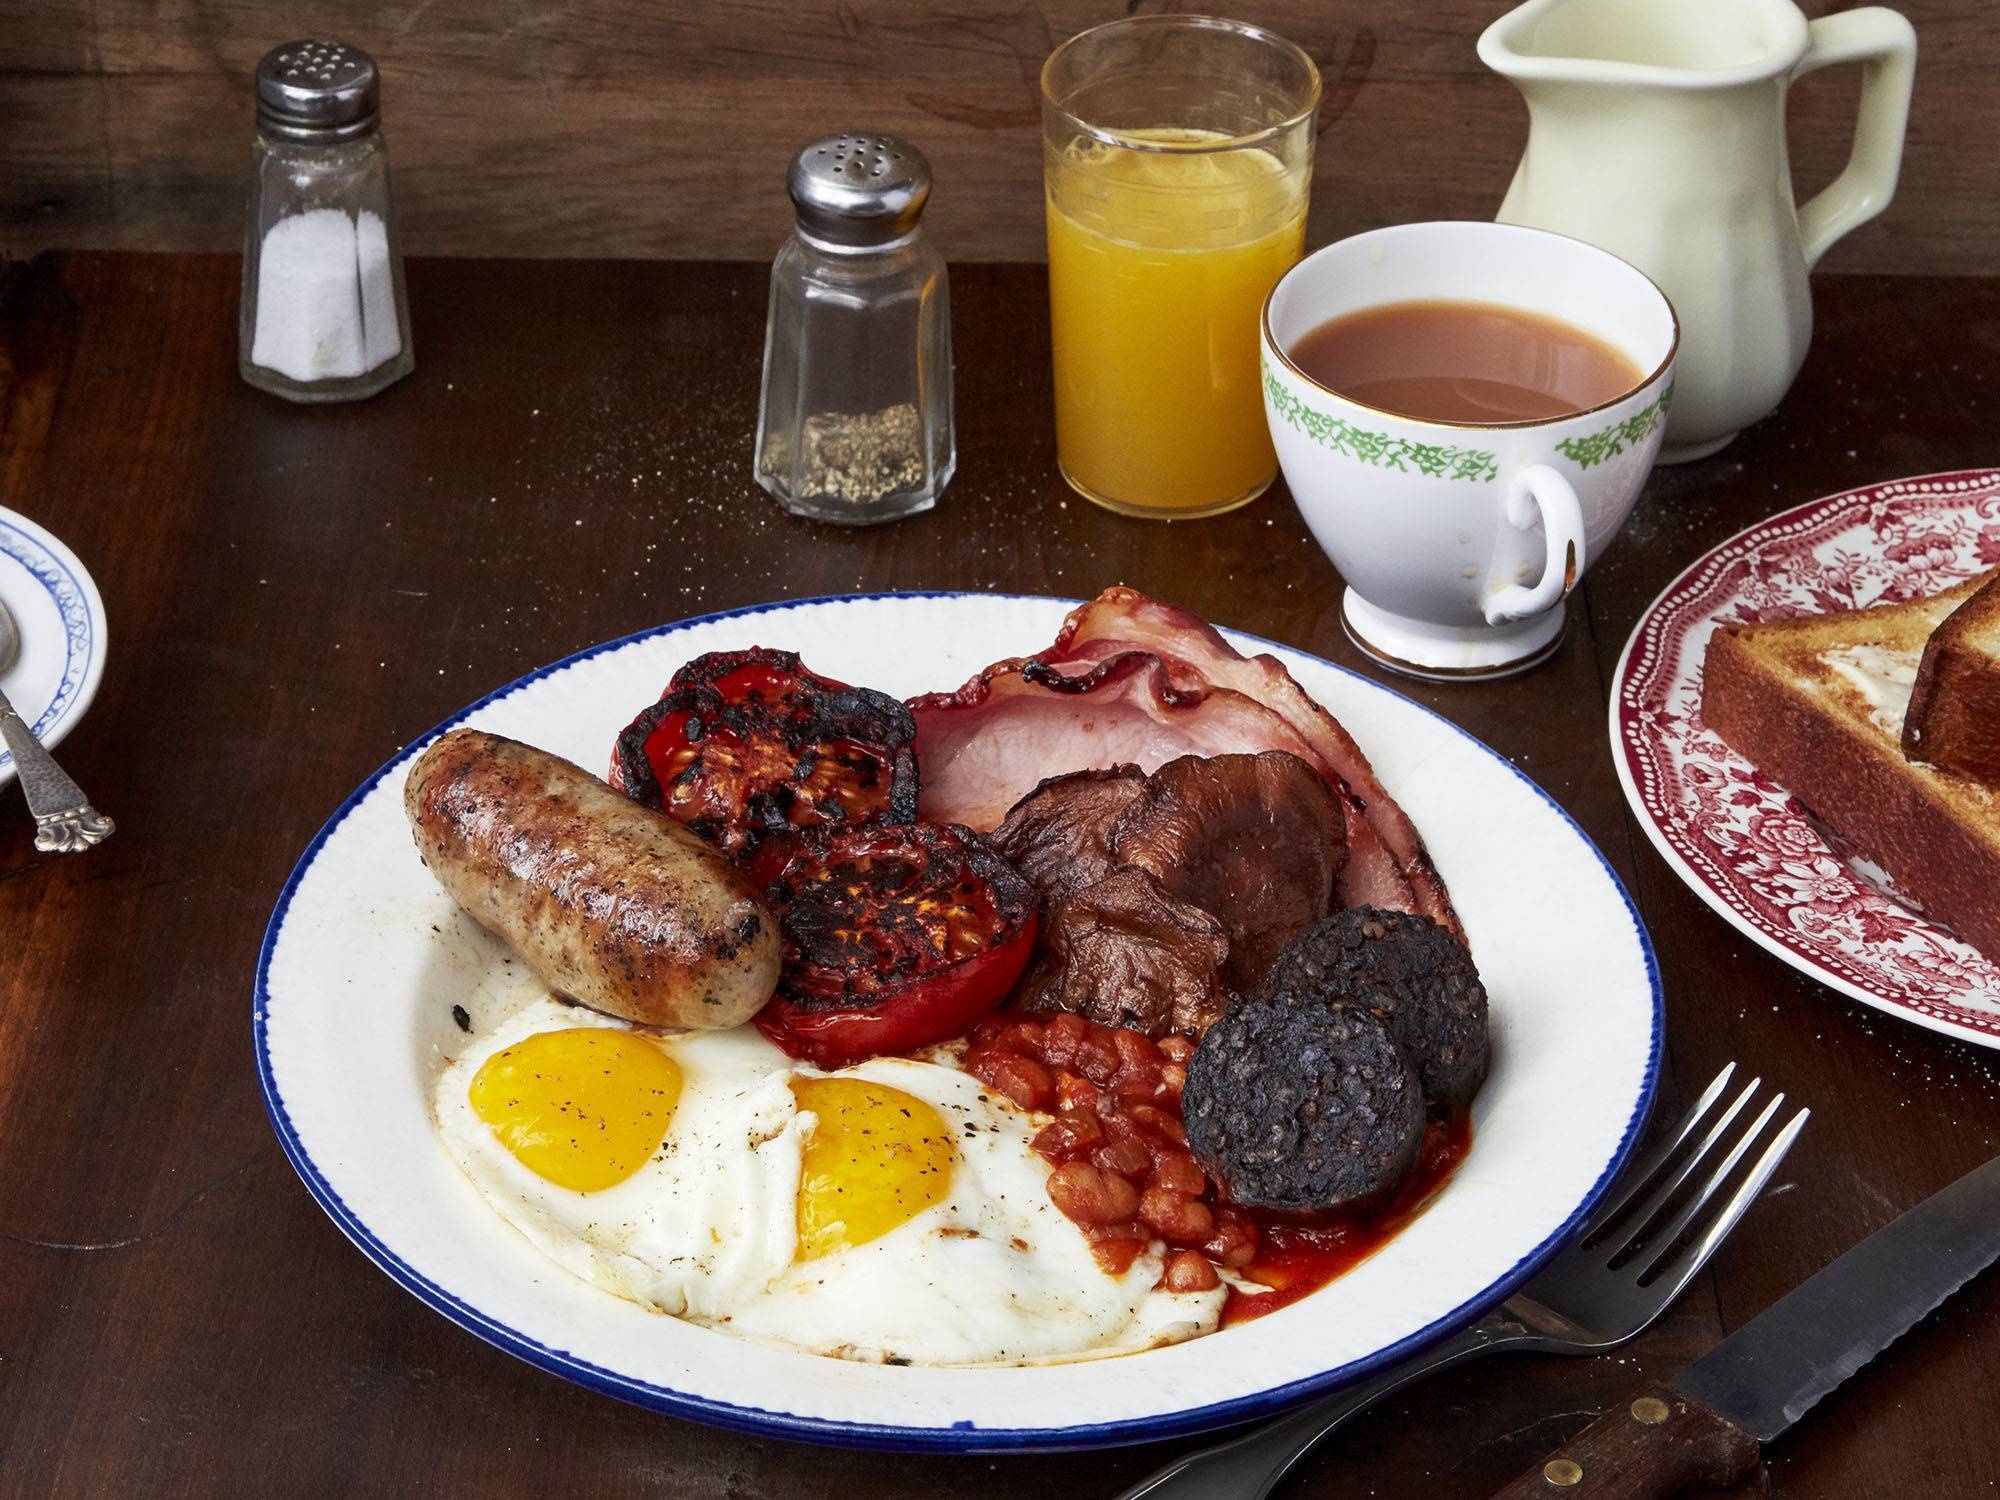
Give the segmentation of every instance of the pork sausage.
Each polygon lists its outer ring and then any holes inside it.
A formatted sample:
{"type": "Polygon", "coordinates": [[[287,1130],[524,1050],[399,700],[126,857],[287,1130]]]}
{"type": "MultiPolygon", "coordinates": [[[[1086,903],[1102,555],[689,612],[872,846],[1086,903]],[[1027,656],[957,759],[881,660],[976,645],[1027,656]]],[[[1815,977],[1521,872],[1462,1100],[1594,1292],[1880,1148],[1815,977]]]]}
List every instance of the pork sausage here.
{"type": "Polygon", "coordinates": [[[477,921],[510,944],[538,977],[556,991],[596,1009],[647,1025],[712,1029],[739,1025],[758,1011],[774,991],[780,963],[778,922],[742,874],[722,854],[662,813],[634,803],[574,764],[534,747],[482,731],[458,728],[444,736],[418,759],[406,780],[405,803],[420,854],[445,890],[477,921]]]}

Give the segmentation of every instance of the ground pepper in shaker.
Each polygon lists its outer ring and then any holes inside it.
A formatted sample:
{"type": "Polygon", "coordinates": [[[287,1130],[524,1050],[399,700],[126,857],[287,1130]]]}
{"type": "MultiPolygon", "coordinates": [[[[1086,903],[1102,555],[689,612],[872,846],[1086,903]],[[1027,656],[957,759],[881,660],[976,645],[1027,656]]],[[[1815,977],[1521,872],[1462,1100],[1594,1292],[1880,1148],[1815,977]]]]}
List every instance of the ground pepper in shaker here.
{"type": "Polygon", "coordinates": [[[295,401],[337,401],[372,396],[414,369],[398,234],[386,146],[379,125],[379,74],[369,55],[340,43],[300,40],[270,50],[256,68],[257,134],[253,149],[239,322],[239,370],[248,383],[295,401]]]}
{"type": "Polygon", "coordinates": [[[932,184],[929,162],[910,142],[882,133],[846,133],[816,142],[797,154],[787,175],[796,228],[773,262],[755,460],[756,480],[794,515],[858,526],[897,519],[931,509],[953,473],[956,461],[946,266],[919,223],[932,184]]]}

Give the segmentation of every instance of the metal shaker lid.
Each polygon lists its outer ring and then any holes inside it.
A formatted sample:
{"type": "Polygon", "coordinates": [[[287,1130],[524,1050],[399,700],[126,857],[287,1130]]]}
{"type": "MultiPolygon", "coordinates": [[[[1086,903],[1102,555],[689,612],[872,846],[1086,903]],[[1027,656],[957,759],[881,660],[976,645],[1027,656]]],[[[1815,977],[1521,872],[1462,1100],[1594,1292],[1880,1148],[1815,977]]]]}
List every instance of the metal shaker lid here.
{"type": "Polygon", "coordinates": [[[876,246],[896,240],[915,229],[931,189],[931,167],[925,156],[909,142],[893,135],[868,132],[850,132],[824,138],[804,148],[793,161],[786,181],[801,232],[814,239],[846,247],[876,246]]]}
{"type": "Polygon", "coordinates": [[[261,59],[256,71],[257,121],[260,131],[297,142],[320,143],[352,139],[375,127],[379,113],[379,75],[373,58],[358,49],[330,41],[298,40],[275,47],[261,59]]]}

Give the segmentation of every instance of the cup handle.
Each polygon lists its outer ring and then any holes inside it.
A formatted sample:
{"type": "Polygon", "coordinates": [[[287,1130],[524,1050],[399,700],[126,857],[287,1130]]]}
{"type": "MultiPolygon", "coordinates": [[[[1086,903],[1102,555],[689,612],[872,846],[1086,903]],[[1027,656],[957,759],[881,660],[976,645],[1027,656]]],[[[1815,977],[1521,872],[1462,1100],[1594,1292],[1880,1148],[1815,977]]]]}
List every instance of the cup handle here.
{"type": "Polygon", "coordinates": [[[1545,533],[1546,557],[1541,579],[1532,585],[1512,584],[1494,593],[1483,608],[1488,625],[1498,626],[1546,612],[1567,596],[1583,573],[1586,563],[1584,532],[1579,502],[1569,482],[1552,467],[1537,464],[1524,467],[1513,477],[1505,503],[1505,520],[1518,530],[1528,530],[1540,516],[1545,533]]]}
{"type": "Polygon", "coordinates": [[[1855,61],[1865,63],[1853,144],[1847,164],[1835,180],[1799,208],[1797,217],[1808,271],[1839,238],[1882,212],[1892,199],[1898,179],[1913,85],[1916,39],[1912,25],[1898,12],[1880,7],[1866,7],[1823,17],[1809,23],[1809,48],[1793,71],[1792,79],[1823,67],[1855,61]]]}

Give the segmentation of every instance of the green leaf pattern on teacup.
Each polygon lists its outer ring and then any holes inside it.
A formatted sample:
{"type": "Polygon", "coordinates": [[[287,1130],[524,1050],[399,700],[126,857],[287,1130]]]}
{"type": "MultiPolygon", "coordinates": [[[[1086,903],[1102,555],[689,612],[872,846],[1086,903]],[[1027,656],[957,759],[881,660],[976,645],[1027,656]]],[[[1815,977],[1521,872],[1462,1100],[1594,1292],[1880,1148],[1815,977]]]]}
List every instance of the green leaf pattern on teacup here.
{"type": "Polygon", "coordinates": [[[1418,442],[1356,426],[1305,405],[1291,389],[1279,380],[1266,360],[1262,362],[1263,381],[1273,409],[1281,419],[1319,445],[1373,466],[1455,480],[1490,481],[1498,477],[1497,455],[1492,451],[1418,442]]]}
{"type": "Polygon", "coordinates": [[[1567,438],[1556,444],[1557,450],[1585,469],[1622,453],[1627,447],[1635,446],[1663,423],[1672,405],[1674,386],[1669,383],[1653,402],[1635,413],[1592,434],[1567,438]]]}

